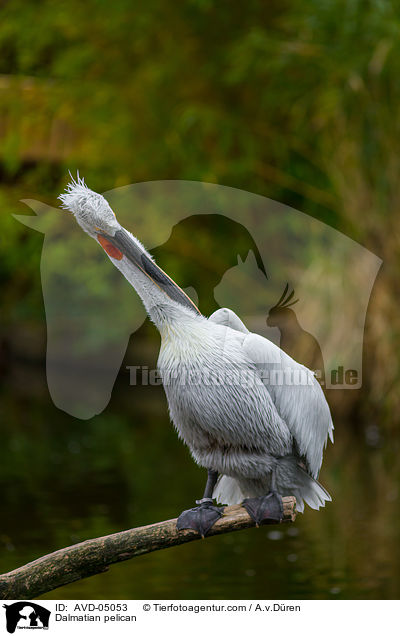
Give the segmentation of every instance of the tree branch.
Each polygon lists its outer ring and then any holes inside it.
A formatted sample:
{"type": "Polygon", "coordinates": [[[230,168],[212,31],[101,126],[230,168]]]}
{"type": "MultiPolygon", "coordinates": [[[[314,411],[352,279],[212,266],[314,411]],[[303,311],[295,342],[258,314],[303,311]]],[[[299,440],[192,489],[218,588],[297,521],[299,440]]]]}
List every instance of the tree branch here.
{"type": "MultiPolygon", "coordinates": [[[[193,530],[176,530],[176,518],[146,526],[131,529],[106,536],[92,539],[64,548],[42,557],[10,572],[0,575],[0,598],[32,599],[63,585],[106,571],[112,564],[151,552],[196,540],[201,537],[193,530]]],[[[211,529],[208,536],[222,534],[255,526],[245,509],[239,505],[226,507],[223,515],[211,529]]],[[[283,497],[284,522],[294,521],[296,516],[295,507],[296,501],[294,497],[283,497]]]]}

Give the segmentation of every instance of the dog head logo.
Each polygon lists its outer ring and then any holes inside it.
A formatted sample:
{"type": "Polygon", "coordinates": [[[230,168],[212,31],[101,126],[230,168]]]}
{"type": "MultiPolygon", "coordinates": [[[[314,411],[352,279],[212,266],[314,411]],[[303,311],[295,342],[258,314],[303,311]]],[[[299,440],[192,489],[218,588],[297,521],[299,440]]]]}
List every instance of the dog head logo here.
{"type": "Polygon", "coordinates": [[[21,601],[6,605],[3,605],[6,613],[6,626],[8,633],[13,634],[16,629],[48,629],[50,616],[51,612],[47,609],[35,603],[22,601],[21,601]]]}

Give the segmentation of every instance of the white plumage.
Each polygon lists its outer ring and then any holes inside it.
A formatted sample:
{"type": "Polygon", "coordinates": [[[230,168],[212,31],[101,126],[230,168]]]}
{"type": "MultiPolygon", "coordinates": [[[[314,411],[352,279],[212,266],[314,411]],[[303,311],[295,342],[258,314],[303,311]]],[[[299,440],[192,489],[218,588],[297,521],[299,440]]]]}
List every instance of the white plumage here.
{"type": "Polygon", "coordinates": [[[199,313],[182,291],[156,265],[139,241],[120,226],[106,200],[89,190],[80,179],[70,184],[62,198],[64,205],[73,212],[83,229],[99,242],[105,236],[121,250],[121,259],[109,258],[134,287],[143,301],[149,315],[160,331],[162,340],[158,363],[168,401],[171,418],[179,436],[188,447],[197,464],[220,475],[214,490],[214,496],[218,502],[226,504],[240,503],[244,498],[264,495],[269,491],[273,472],[276,479],[276,490],[282,495],[295,495],[299,512],[304,509],[304,502],[316,510],[332,498],[317,481],[328,436],[333,441],[331,416],[323,392],[312,372],[292,359],[266,338],[249,332],[238,316],[228,309],[220,309],[207,319],[199,313]]]}
{"type": "Polygon", "coordinates": [[[167,379],[164,385],[169,405],[171,418],[181,438],[189,448],[193,458],[202,467],[218,471],[221,475],[213,494],[219,503],[228,504],[240,503],[244,498],[260,496],[269,491],[272,469],[276,471],[276,489],[282,495],[296,495],[298,511],[303,511],[305,502],[316,510],[331,498],[325,489],[316,481],[328,435],[332,439],[333,426],[328,406],[322,391],[312,372],[294,361],[269,340],[249,332],[232,310],[220,309],[208,319],[182,312],[175,326],[169,328],[168,335],[163,337],[159,359],[160,372],[167,379]],[[268,371],[274,371],[279,381],[279,373],[284,371],[297,372],[303,385],[270,384],[268,371]]]}

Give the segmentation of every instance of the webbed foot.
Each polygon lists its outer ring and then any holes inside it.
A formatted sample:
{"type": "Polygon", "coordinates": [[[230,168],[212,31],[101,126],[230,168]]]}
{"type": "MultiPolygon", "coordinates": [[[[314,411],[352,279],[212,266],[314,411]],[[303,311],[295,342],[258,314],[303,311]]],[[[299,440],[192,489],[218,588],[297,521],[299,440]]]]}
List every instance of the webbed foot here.
{"type": "Polygon", "coordinates": [[[255,522],[257,526],[263,524],[274,521],[283,521],[283,506],[282,497],[277,492],[273,491],[266,496],[244,499],[242,505],[247,511],[250,516],[255,522]]]}
{"type": "Polygon", "coordinates": [[[196,507],[182,512],[177,520],[177,529],[195,529],[203,539],[218,519],[222,516],[224,508],[215,506],[213,504],[213,499],[205,498],[197,502],[199,505],[196,507]]]}

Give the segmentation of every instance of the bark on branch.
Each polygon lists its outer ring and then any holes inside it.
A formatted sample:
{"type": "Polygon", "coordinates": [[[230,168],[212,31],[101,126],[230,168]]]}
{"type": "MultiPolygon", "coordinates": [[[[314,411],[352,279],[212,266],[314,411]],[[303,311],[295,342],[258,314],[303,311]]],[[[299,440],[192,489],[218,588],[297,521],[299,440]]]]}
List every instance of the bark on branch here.
{"type": "MultiPolygon", "coordinates": [[[[0,598],[27,599],[35,598],[56,588],[108,570],[109,566],[115,563],[158,550],[197,540],[201,537],[193,530],[176,530],[176,518],[146,526],[131,529],[106,536],[92,539],[55,551],[23,566],[0,576],[0,598]]],[[[231,532],[253,527],[254,523],[244,508],[239,505],[226,507],[223,515],[212,528],[208,536],[231,532]]],[[[283,497],[284,522],[294,521],[296,516],[295,507],[296,501],[294,497],[283,497]]]]}

